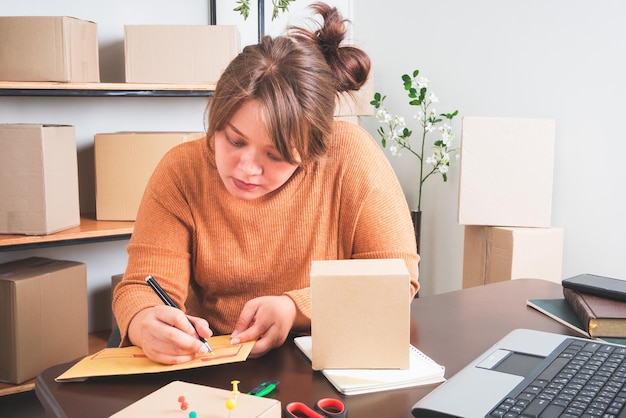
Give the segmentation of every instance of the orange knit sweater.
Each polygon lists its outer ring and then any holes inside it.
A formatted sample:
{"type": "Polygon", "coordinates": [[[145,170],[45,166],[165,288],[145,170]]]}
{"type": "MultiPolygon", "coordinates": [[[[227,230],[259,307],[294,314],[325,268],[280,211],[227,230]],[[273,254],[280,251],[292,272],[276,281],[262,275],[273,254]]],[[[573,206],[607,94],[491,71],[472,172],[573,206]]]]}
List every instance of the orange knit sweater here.
{"type": "Polygon", "coordinates": [[[418,257],[408,205],[392,168],[377,144],[365,130],[351,123],[336,121],[327,152],[320,160],[303,165],[277,190],[256,200],[248,201],[233,198],[224,187],[216,169],[212,141],[202,139],[178,145],[164,157],[153,174],[145,191],[128,249],[129,259],[123,281],[115,288],[113,310],[121,331],[123,344],[128,344],[127,330],[132,317],[141,310],[163,303],[145,283],[145,275],[152,274],[179,306],[185,306],[187,313],[205,318],[216,335],[231,333],[243,306],[250,299],[258,296],[288,294],[305,316],[310,317],[309,274],[311,260],[362,258],[404,258],[411,275],[411,294],[407,296],[407,304],[418,290],[418,257]]]}

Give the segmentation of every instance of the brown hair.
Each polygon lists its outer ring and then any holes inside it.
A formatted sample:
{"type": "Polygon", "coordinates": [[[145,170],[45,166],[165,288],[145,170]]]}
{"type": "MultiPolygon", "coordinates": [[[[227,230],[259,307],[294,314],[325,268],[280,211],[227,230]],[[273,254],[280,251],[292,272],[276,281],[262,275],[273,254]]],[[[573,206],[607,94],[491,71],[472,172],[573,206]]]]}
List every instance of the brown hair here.
{"type": "Polygon", "coordinates": [[[323,18],[323,24],[314,32],[301,27],[288,27],[286,34],[273,38],[266,36],[257,44],[247,46],[227,67],[222,74],[207,107],[208,119],[208,139],[224,128],[232,116],[246,101],[255,100],[261,105],[267,132],[277,150],[286,161],[294,163],[293,147],[297,151],[303,162],[319,157],[325,153],[327,140],[331,135],[336,96],[338,92],[357,90],[365,83],[370,69],[370,60],[365,52],[355,47],[341,45],[346,33],[345,21],[338,10],[323,3],[315,3],[310,7],[323,18]]]}

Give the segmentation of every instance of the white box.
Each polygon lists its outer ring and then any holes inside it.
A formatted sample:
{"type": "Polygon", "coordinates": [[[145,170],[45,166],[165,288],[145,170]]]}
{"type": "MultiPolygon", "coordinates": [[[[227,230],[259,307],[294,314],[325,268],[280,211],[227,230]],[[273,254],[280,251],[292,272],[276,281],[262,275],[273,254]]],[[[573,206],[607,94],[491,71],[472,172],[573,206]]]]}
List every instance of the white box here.
{"type": "Polygon", "coordinates": [[[125,30],[125,67],[126,83],[170,83],[193,84],[215,84],[223,71],[230,62],[240,51],[240,41],[237,27],[229,25],[126,25],[125,30]]]}
{"type": "Polygon", "coordinates": [[[555,136],[555,121],[545,119],[464,117],[463,122],[461,151],[458,223],[464,225],[477,225],[523,227],[550,227],[551,221],[555,136]]]}
{"type": "Polygon", "coordinates": [[[11,234],[44,235],[79,225],[80,221],[77,157],[75,130],[73,126],[29,124],[0,124],[0,234],[11,234]]]}
{"type": "Polygon", "coordinates": [[[560,284],[562,279],[563,240],[564,233],[562,228],[527,228],[472,226],[465,226],[463,276],[463,288],[481,285],[513,279],[528,278],[544,279],[560,284]]]}

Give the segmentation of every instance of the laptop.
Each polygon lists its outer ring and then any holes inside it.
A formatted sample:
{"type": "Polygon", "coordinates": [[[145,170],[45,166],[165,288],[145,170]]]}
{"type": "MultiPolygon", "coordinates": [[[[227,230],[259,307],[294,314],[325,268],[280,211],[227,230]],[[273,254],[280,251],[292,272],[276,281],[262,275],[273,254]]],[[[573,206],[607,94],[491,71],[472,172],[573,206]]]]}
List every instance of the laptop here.
{"type": "Polygon", "coordinates": [[[518,416],[559,417],[567,407],[572,414],[563,416],[583,416],[584,401],[592,401],[592,385],[603,379],[614,369],[618,372],[615,381],[608,384],[608,392],[593,406],[600,407],[605,405],[612,411],[603,416],[626,417],[626,346],[526,329],[517,329],[510,333],[448,380],[435,389],[412,407],[413,417],[513,417],[518,416]],[[575,365],[566,371],[560,371],[560,367],[571,360],[575,365]],[[593,355],[599,356],[600,360],[591,358],[589,362],[594,365],[581,365],[582,361],[593,355]],[[575,381],[568,383],[564,380],[570,376],[575,381]],[[579,370],[582,375],[577,375],[572,370],[579,370]],[[563,405],[571,400],[575,405],[563,405]],[[551,405],[549,401],[555,401],[557,406],[551,405]],[[533,408],[532,413],[523,408],[533,408]]]}

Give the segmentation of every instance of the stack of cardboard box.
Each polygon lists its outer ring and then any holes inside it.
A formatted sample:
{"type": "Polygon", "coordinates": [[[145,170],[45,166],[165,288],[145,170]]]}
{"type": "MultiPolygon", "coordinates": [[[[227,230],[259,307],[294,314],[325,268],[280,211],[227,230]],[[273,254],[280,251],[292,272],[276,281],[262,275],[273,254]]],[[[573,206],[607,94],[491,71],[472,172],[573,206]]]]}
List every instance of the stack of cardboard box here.
{"type": "Polygon", "coordinates": [[[555,122],[547,119],[466,117],[463,120],[460,173],[458,224],[465,225],[463,272],[463,288],[518,278],[538,278],[560,283],[562,278],[563,229],[551,226],[552,195],[555,139],[555,122]]]}

